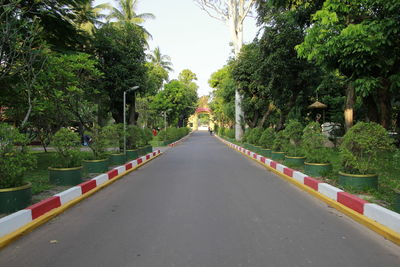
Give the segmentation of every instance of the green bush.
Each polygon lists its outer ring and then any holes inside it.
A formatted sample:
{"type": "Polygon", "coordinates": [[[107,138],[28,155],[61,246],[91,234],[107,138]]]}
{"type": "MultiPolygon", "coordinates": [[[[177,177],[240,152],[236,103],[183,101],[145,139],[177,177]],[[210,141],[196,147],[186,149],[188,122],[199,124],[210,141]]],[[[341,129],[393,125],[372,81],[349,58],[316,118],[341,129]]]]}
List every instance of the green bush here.
{"type": "Polygon", "coordinates": [[[246,143],[249,143],[249,138],[252,138],[249,136],[251,136],[253,129],[251,128],[247,128],[244,133],[242,137],[242,142],[244,143],[248,142],[246,143]]]}
{"type": "Polygon", "coordinates": [[[109,146],[110,134],[112,134],[107,131],[107,128],[102,128],[96,125],[91,130],[86,132],[85,134],[87,134],[91,139],[88,145],[92,152],[92,153],[91,157],[86,159],[95,159],[93,160],[105,159],[108,157],[107,152],[107,147],[109,146]]]}
{"type": "Polygon", "coordinates": [[[260,145],[260,141],[262,133],[263,133],[263,129],[261,128],[253,128],[251,132],[248,137],[248,143],[258,146],[260,145]]]}
{"type": "Polygon", "coordinates": [[[225,130],[227,130],[223,127],[220,127],[218,130],[218,135],[223,136],[221,137],[225,136],[225,130]]]}
{"type": "Polygon", "coordinates": [[[286,151],[289,156],[304,156],[304,153],[301,145],[302,145],[303,126],[299,121],[295,120],[290,120],[283,131],[283,134],[285,137],[289,142],[287,142],[287,147],[283,149],[286,151]]]}
{"type": "Polygon", "coordinates": [[[320,124],[317,122],[311,122],[303,129],[302,142],[301,140],[304,154],[307,162],[312,163],[330,163],[330,157],[329,148],[325,147],[325,145],[328,140],[326,136],[322,134],[322,130],[320,124]]]}
{"type": "MultiPolygon", "coordinates": [[[[109,140],[108,140],[110,145],[114,148],[118,148],[119,152],[122,153],[123,153],[124,141],[124,125],[120,123],[121,124],[115,124],[103,127],[106,129],[104,130],[108,132],[108,134],[109,140]]],[[[128,133],[125,135],[128,136],[128,133]]]]}
{"type": "Polygon", "coordinates": [[[0,189],[9,188],[22,186],[24,184],[23,175],[28,171],[33,169],[36,165],[36,158],[27,150],[28,139],[16,129],[9,125],[0,122],[0,189]]]}
{"type": "Polygon", "coordinates": [[[285,150],[288,146],[289,141],[286,137],[283,131],[278,131],[280,132],[276,133],[274,141],[273,140],[272,150],[278,152],[286,152],[285,150]]]}
{"type": "Polygon", "coordinates": [[[142,128],[143,136],[143,141],[145,146],[149,145],[151,140],[153,139],[153,135],[152,130],[148,128],[144,128],[143,130],[142,128]]]}
{"type": "Polygon", "coordinates": [[[226,129],[225,130],[225,136],[229,138],[234,139],[235,137],[235,130],[233,129],[228,128],[226,129]]]}
{"type": "Polygon", "coordinates": [[[66,128],[63,128],[54,134],[52,143],[56,150],[56,159],[52,166],[58,168],[69,168],[81,166],[80,140],[80,138],[78,134],[66,128]]]}
{"type": "Polygon", "coordinates": [[[268,128],[264,130],[260,138],[260,146],[264,147],[262,148],[270,149],[272,148],[275,138],[275,132],[273,128],[268,128]]]}
{"type": "Polygon", "coordinates": [[[129,125],[127,128],[127,149],[132,150],[137,149],[143,142],[143,133],[142,129],[137,126],[133,125],[129,125]]]}
{"type": "Polygon", "coordinates": [[[354,174],[368,174],[375,173],[379,163],[380,155],[394,149],[393,140],[388,135],[387,131],[380,125],[373,122],[367,123],[363,122],[359,122],[351,128],[348,131],[344,136],[340,148],[340,152],[341,164],[344,172],[354,174]]]}

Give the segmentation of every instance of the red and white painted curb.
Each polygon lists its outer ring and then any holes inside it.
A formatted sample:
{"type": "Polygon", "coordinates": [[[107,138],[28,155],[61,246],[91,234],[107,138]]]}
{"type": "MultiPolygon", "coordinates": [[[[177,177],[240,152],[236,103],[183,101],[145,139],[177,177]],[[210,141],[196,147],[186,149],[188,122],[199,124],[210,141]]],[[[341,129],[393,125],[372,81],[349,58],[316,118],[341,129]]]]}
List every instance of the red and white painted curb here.
{"type": "Polygon", "coordinates": [[[189,133],[189,134],[178,140],[168,145],[169,147],[173,147],[180,143],[189,137],[192,132],[189,133]]]}
{"type": "Polygon", "coordinates": [[[119,175],[121,175],[128,171],[134,167],[148,161],[161,153],[159,149],[144,156],[140,157],[121,166],[116,167],[108,172],[95,177],[87,181],[68,189],[49,198],[41,201],[24,209],[9,215],[0,219],[0,238],[15,231],[45,214],[56,208],[58,208],[76,199],[108,181],[113,179],[119,175]]]}
{"type": "Polygon", "coordinates": [[[298,171],[287,167],[277,162],[234,144],[227,141],[221,138],[218,138],[223,142],[229,146],[251,157],[261,163],[274,169],[280,173],[292,178],[301,184],[305,185],[325,196],[363,215],[372,220],[389,228],[395,232],[400,234],[400,214],[385,208],[376,204],[371,203],[356,196],[346,192],[329,184],[320,181],[298,171]]]}

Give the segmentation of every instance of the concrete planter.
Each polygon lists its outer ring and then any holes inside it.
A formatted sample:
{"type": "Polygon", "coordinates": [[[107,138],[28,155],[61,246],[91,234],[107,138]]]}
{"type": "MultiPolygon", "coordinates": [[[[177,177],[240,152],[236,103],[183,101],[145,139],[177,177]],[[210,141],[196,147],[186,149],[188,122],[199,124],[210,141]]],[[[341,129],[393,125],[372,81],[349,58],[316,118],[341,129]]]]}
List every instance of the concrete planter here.
{"type": "Polygon", "coordinates": [[[117,153],[115,154],[111,154],[110,157],[110,165],[112,166],[121,165],[125,163],[126,161],[126,155],[123,153],[117,153]]]}
{"type": "Polygon", "coordinates": [[[259,154],[265,157],[270,158],[271,158],[272,152],[272,150],[270,149],[261,148],[259,154]]]}
{"type": "Polygon", "coordinates": [[[400,190],[396,190],[394,191],[395,193],[394,204],[394,208],[396,212],[400,213],[400,190]]]}
{"type": "Polygon", "coordinates": [[[28,183],[19,187],[0,189],[0,213],[11,213],[19,210],[25,208],[31,204],[32,195],[31,188],[32,187],[31,183],[28,183]]]}
{"type": "Polygon", "coordinates": [[[102,159],[100,160],[83,160],[83,165],[85,173],[103,173],[108,171],[109,159],[102,159]]]}
{"type": "Polygon", "coordinates": [[[148,145],[144,147],[146,155],[147,154],[153,152],[153,147],[150,145],[148,145]]]}
{"type": "Polygon", "coordinates": [[[82,181],[82,174],[83,166],[79,166],[81,167],[69,168],[54,168],[50,167],[48,168],[50,181],[52,184],[61,185],[76,185],[81,183],[82,181]]]}
{"type": "Polygon", "coordinates": [[[364,190],[372,188],[377,188],[378,186],[378,175],[376,174],[369,174],[363,175],[349,174],[341,172],[339,172],[339,184],[343,186],[348,186],[358,190],[364,190]]]}
{"type": "Polygon", "coordinates": [[[131,150],[126,150],[126,156],[127,160],[134,160],[138,158],[139,157],[139,153],[138,149],[129,149],[131,150]]]}
{"type": "Polygon", "coordinates": [[[304,162],[305,172],[308,175],[314,177],[320,177],[326,173],[332,170],[332,165],[329,163],[314,163],[304,162]]]}
{"type": "Polygon", "coordinates": [[[303,166],[305,161],[305,157],[298,157],[285,155],[285,163],[286,163],[297,166],[303,166]]]}
{"type": "Polygon", "coordinates": [[[271,159],[274,160],[284,160],[285,158],[285,152],[273,151],[271,153],[271,159]]]}

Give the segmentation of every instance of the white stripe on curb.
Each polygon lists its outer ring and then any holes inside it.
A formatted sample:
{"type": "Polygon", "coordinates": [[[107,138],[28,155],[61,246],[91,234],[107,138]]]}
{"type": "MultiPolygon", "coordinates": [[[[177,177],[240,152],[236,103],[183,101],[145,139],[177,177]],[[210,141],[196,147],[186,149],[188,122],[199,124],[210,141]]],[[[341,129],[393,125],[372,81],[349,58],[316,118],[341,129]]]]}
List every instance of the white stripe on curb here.
{"type": "Polygon", "coordinates": [[[376,204],[369,203],[364,205],[364,215],[373,220],[377,221],[377,222],[390,228],[399,233],[400,233],[400,214],[397,213],[380,206],[376,204]]]}
{"type": "Polygon", "coordinates": [[[62,192],[55,195],[60,197],[61,205],[65,204],[82,195],[82,191],[80,186],[76,186],[62,192]]]}
{"type": "Polygon", "coordinates": [[[21,210],[19,211],[7,216],[0,219],[0,237],[4,236],[14,231],[28,223],[32,221],[32,215],[31,210],[21,210]]]}
{"type": "Polygon", "coordinates": [[[336,201],[337,201],[337,193],[341,192],[345,192],[344,191],[329,184],[325,183],[319,183],[318,186],[318,192],[319,192],[324,195],[336,201]]]}

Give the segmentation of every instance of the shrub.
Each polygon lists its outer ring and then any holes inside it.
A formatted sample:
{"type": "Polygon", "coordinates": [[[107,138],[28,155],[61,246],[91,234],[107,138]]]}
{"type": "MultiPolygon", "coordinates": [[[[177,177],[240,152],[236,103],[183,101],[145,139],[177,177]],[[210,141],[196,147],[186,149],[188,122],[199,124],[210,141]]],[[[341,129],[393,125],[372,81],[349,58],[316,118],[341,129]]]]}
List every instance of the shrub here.
{"type": "Polygon", "coordinates": [[[260,138],[260,142],[259,140],[260,146],[262,146],[264,148],[271,149],[273,145],[273,143],[275,139],[275,132],[273,128],[268,128],[264,130],[260,138]]]}
{"type": "Polygon", "coordinates": [[[29,153],[27,147],[28,139],[16,129],[4,123],[0,123],[0,188],[9,188],[22,186],[24,184],[23,175],[28,171],[33,169],[36,165],[36,159],[33,155],[29,153]]]}
{"type": "Polygon", "coordinates": [[[344,135],[342,143],[340,146],[340,152],[341,164],[344,172],[355,174],[370,174],[375,172],[379,163],[379,155],[394,149],[393,140],[389,137],[387,132],[381,125],[372,122],[368,123],[360,122],[348,130],[348,132],[344,135]]]}
{"type": "Polygon", "coordinates": [[[299,121],[295,120],[290,120],[283,131],[283,134],[288,141],[286,145],[287,145],[287,147],[283,149],[291,156],[303,156],[304,154],[301,147],[303,131],[303,126],[299,121]]]}
{"type": "Polygon", "coordinates": [[[235,131],[236,130],[232,129],[227,128],[225,131],[225,136],[229,138],[234,139],[235,137],[235,131]]]}
{"type": "Polygon", "coordinates": [[[143,133],[142,129],[137,126],[131,125],[130,124],[127,128],[127,149],[137,149],[143,142],[143,133]]]}
{"type": "Polygon", "coordinates": [[[109,144],[110,136],[109,138],[110,133],[108,132],[106,128],[102,128],[98,126],[94,126],[91,130],[84,133],[91,137],[89,138],[91,139],[88,145],[92,152],[92,156],[91,159],[106,159],[107,157],[107,148],[109,144]]]}
{"type": "Polygon", "coordinates": [[[286,137],[283,131],[278,131],[280,132],[276,133],[274,141],[273,140],[272,150],[278,152],[284,152],[285,148],[287,148],[289,141],[286,137]]]}
{"type": "Polygon", "coordinates": [[[242,141],[243,143],[248,142],[249,142],[249,139],[252,133],[252,128],[247,128],[244,133],[242,137],[242,141]]]}
{"type": "Polygon", "coordinates": [[[53,141],[52,143],[56,150],[56,160],[52,167],[63,168],[69,168],[81,166],[80,141],[79,135],[76,133],[66,128],[61,128],[53,137],[53,141]]]}
{"type": "Polygon", "coordinates": [[[301,140],[304,154],[307,162],[312,163],[330,163],[329,156],[329,149],[324,145],[328,140],[326,136],[322,134],[321,125],[317,122],[311,122],[303,129],[302,142],[301,140]]]}
{"type": "Polygon", "coordinates": [[[223,136],[225,136],[225,128],[224,127],[220,127],[218,130],[218,135],[223,136]]]}
{"type": "MultiPolygon", "coordinates": [[[[108,133],[109,143],[113,148],[118,148],[119,152],[122,153],[123,153],[124,141],[124,125],[120,123],[121,124],[112,124],[114,125],[105,126],[105,131],[109,132],[108,133]]],[[[128,133],[125,135],[128,136],[128,133]]]]}
{"type": "Polygon", "coordinates": [[[250,133],[248,137],[247,138],[247,142],[252,144],[255,145],[259,145],[261,136],[262,134],[262,128],[253,128],[250,133]]]}
{"type": "Polygon", "coordinates": [[[143,128],[142,130],[143,136],[143,141],[144,145],[149,145],[151,140],[153,139],[153,134],[151,130],[152,129],[147,128],[143,128]]]}

